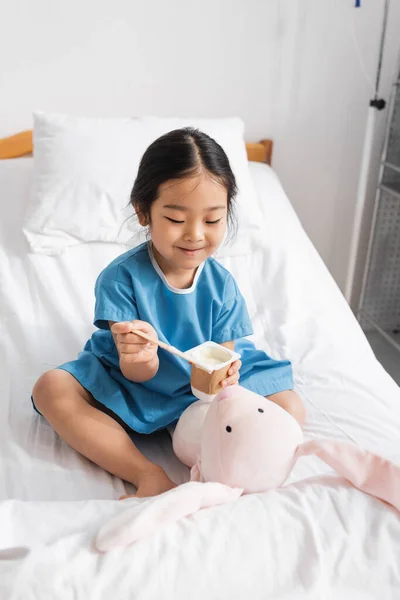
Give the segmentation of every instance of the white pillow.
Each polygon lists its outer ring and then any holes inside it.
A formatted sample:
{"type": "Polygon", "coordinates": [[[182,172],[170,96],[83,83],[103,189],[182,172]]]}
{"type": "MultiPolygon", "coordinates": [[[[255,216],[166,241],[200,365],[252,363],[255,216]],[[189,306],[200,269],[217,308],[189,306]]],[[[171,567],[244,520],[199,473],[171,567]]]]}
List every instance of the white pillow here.
{"type": "Polygon", "coordinates": [[[127,205],[141,151],[138,147],[135,134],[135,122],[131,119],[97,119],[42,113],[34,113],[33,137],[34,151],[34,177],[31,201],[24,222],[23,230],[33,251],[49,254],[60,254],[66,246],[95,241],[116,242],[123,219],[123,209],[127,205]]]}
{"type": "Polygon", "coordinates": [[[163,119],[150,117],[139,119],[106,119],[79,117],[39,112],[34,114],[33,140],[34,146],[34,178],[31,201],[24,220],[23,230],[33,251],[48,254],[59,254],[68,246],[86,242],[117,242],[121,244],[137,243],[140,239],[135,237],[141,229],[133,218],[126,219],[134,213],[128,205],[130,192],[144,151],[159,136],[173,129],[189,125],[197,127],[217,140],[223,147],[227,154],[238,183],[239,193],[237,201],[239,230],[235,243],[221,250],[221,255],[251,252],[251,235],[259,229],[262,222],[262,216],[249,172],[245,147],[243,122],[239,118],[223,119],[163,119]]]}

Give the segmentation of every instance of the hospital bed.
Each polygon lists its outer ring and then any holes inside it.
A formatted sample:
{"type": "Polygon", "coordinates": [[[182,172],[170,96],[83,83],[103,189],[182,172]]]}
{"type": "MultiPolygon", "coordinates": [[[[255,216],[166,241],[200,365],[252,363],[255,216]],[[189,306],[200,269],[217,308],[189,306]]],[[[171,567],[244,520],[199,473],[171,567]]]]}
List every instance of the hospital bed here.
{"type": "MultiPolygon", "coordinates": [[[[66,445],[45,421],[31,409],[30,393],[34,382],[42,372],[76,356],[93,330],[94,281],[102,268],[127,248],[125,244],[95,243],[73,245],[57,256],[32,252],[22,231],[23,219],[31,197],[33,166],[30,131],[0,146],[0,154],[14,156],[0,161],[0,400],[0,599],[175,599],[314,599],[388,600],[400,597],[400,518],[394,509],[352,487],[316,458],[300,459],[284,489],[246,496],[231,504],[205,510],[170,525],[150,538],[103,555],[93,550],[93,536],[104,522],[124,508],[118,497],[134,488],[96,466],[66,445]]],[[[400,463],[400,390],[375,357],[355,317],[301,225],[269,161],[272,142],[248,145],[249,171],[263,218],[261,235],[254,238],[251,252],[224,252],[220,260],[233,274],[245,296],[254,327],[254,342],[276,359],[289,358],[293,365],[295,386],[307,409],[306,438],[331,438],[348,440],[400,463]]],[[[163,431],[147,438],[135,437],[135,442],[153,460],[159,463],[177,484],[188,480],[188,471],[173,455],[169,435],[163,431]]]]}

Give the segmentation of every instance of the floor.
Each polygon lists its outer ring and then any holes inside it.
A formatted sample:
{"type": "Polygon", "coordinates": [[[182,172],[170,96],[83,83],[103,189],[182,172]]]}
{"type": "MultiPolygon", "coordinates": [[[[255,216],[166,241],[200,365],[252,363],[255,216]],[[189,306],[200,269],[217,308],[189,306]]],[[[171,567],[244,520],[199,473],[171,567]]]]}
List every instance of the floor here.
{"type": "MultiPolygon", "coordinates": [[[[377,331],[365,333],[377,358],[381,363],[385,369],[400,386],[400,349],[396,350],[386,339],[381,336],[377,331]]],[[[397,336],[399,345],[400,345],[400,332],[397,336]]]]}

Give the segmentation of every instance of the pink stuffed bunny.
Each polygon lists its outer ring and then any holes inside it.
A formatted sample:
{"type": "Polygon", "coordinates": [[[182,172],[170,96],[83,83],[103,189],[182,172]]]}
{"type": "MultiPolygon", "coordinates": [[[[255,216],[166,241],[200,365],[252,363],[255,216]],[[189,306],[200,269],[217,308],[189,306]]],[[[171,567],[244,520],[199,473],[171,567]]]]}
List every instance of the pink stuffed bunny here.
{"type": "Polygon", "coordinates": [[[163,525],[204,508],[233,501],[243,493],[257,493],[280,487],[285,482],[297,459],[302,455],[315,454],[359,489],[391,504],[400,511],[400,467],[381,457],[359,448],[353,444],[331,440],[315,440],[304,442],[301,428],[292,416],[274,403],[240,386],[231,386],[219,393],[212,402],[199,401],[190,406],[180,418],[173,437],[174,450],[180,460],[192,468],[190,482],[128,509],[115,517],[102,527],[96,536],[95,545],[98,550],[105,551],[117,546],[125,546],[159,529],[163,525]]]}

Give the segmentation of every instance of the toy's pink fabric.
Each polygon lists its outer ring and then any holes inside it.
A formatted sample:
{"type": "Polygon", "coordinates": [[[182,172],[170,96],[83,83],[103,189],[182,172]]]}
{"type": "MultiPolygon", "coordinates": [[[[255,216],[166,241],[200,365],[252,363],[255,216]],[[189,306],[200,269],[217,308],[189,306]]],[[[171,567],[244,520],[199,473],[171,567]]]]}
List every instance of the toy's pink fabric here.
{"type": "Polygon", "coordinates": [[[314,454],[334,469],[360,490],[387,502],[392,505],[400,511],[400,467],[378,455],[362,449],[351,443],[328,440],[311,440],[301,445],[296,452],[296,458],[306,455],[314,454]]]}
{"type": "Polygon", "coordinates": [[[137,540],[152,534],[166,523],[176,521],[183,517],[208,507],[231,502],[237,499],[242,493],[241,489],[233,489],[218,483],[203,483],[189,482],[162,494],[145,500],[136,499],[122,501],[128,504],[134,504],[130,508],[117,515],[102,527],[95,538],[94,545],[97,550],[105,552],[119,546],[126,546],[137,540]]]}
{"type": "Polygon", "coordinates": [[[293,417],[279,406],[263,397],[239,386],[230,386],[221,392],[211,404],[203,424],[200,448],[198,450],[200,472],[202,481],[218,481],[232,487],[242,487],[245,493],[254,493],[276,488],[282,485],[287,478],[292,468],[296,449],[303,440],[302,429],[293,417]]]}
{"type": "Polygon", "coordinates": [[[187,408],[181,416],[176,426],[173,436],[173,448],[174,452],[179,458],[182,463],[191,467],[198,461],[203,424],[211,403],[205,400],[200,400],[195,402],[187,408]]]}
{"type": "Polygon", "coordinates": [[[243,493],[261,492],[279,487],[285,482],[295,462],[300,456],[315,454],[360,490],[384,500],[400,510],[400,467],[383,458],[363,450],[352,444],[330,440],[315,440],[304,442],[301,428],[292,416],[274,403],[239,386],[231,386],[219,394],[205,410],[202,404],[199,410],[193,404],[183,415],[174,435],[174,448],[179,458],[191,467],[191,483],[185,484],[156,497],[135,505],[113,519],[100,530],[95,542],[97,549],[104,551],[116,546],[124,546],[152,533],[167,523],[175,521],[202,508],[233,501],[243,493]]]}

